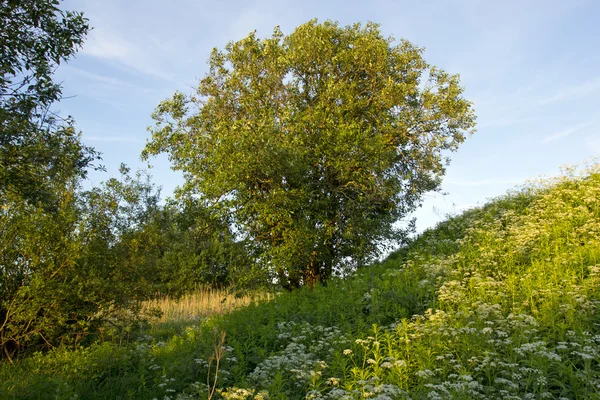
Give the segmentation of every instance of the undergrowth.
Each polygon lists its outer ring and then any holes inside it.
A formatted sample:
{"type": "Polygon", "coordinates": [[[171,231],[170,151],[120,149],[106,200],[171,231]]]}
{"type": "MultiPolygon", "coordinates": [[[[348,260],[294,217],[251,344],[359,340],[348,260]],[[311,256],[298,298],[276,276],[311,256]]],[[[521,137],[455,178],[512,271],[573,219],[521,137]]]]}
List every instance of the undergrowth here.
{"type": "Polygon", "coordinates": [[[225,315],[209,316],[192,323],[156,324],[131,344],[102,343],[77,351],[62,349],[36,355],[0,368],[0,394],[2,398],[25,399],[291,399],[600,399],[600,201],[600,167],[592,166],[581,176],[570,170],[562,177],[528,186],[442,222],[381,263],[358,271],[353,278],[334,280],[326,286],[280,294],[267,302],[256,302],[225,315]]]}

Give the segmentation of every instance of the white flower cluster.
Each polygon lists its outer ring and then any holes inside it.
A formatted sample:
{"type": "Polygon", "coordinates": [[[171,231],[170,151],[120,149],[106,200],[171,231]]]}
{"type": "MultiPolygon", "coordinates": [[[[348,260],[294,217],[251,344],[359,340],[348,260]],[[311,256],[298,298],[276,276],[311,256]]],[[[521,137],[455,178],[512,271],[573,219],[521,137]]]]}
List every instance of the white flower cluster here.
{"type": "Polygon", "coordinates": [[[264,391],[257,392],[253,389],[249,389],[232,387],[222,391],[219,391],[219,393],[223,399],[228,400],[245,400],[249,399],[256,400],[264,400],[268,399],[268,393],[264,391]]]}
{"type": "Polygon", "coordinates": [[[326,327],[318,325],[312,325],[308,323],[283,322],[278,324],[279,333],[278,337],[282,350],[277,354],[267,358],[256,366],[255,370],[248,377],[261,387],[267,387],[278,374],[282,375],[299,390],[307,385],[311,378],[320,377],[323,370],[327,368],[327,364],[322,360],[328,359],[333,351],[335,344],[345,342],[340,330],[335,327],[326,327]]]}
{"type": "Polygon", "coordinates": [[[352,400],[365,399],[378,400],[409,399],[406,392],[394,385],[381,383],[379,378],[373,377],[370,379],[357,381],[357,388],[352,390],[347,390],[337,387],[333,388],[325,393],[315,390],[311,391],[306,395],[305,399],[310,400],[352,400]]]}

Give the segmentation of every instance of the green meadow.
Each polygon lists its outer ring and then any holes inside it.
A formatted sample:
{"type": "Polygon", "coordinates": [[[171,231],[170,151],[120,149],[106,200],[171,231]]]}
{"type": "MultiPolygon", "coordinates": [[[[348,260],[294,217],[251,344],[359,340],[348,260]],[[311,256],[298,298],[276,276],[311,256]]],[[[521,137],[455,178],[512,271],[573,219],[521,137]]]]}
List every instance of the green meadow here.
{"type": "Polygon", "coordinates": [[[53,0],[1,0],[0,11],[0,400],[191,400],[600,399],[600,159],[563,170],[558,177],[534,180],[476,207],[452,215],[421,233],[415,217],[431,193],[463,186],[461,204],[499,194],[510,176],[526,176],[600,153],[594,99],[600,87],[596,74],[594,4],[536,6],[455,2],[379,4],[308,2],[297,8],[279,1],[223,5],[218,2],[85,2],[53,0]],[[450,174],[450,158],[479,128],[481,133],[450,174]],[[414,44],[393,31],[422,40],[414,44]],[[386,24],[364,20],[379,15],[386,24]],[[68,65],[79,51],[84,52],[74,65],[68,65]],[[195,87],[187,79],[200,73],[195,87]],[[82,118],[61,112],[60,105],[82,118]],[[134,171],[141,160],[148,168],[134,171]],[[157,181],[148,171],[155,165],[157,181]]]}
{"type": "MultiPolygon", "coordinates": [[[[350,277],[333,279],[325,286],[264,295],[246,293],[246,301],[202,314],[202,304],[211,305],[210,293],[187,301],[191,311],[155,320],[123,339],[109,338],[85,347],[56,349],[0,365],[0,397],[7,399],[427,399],[600,399],[600,167],[595,165],[580,173],[570,170],[556,179],[534,182],[439,223],[384,260],[354,272],[350,277]]],[[[165,299],[157,306],[165,310],[186,307],[181,301],[165,299]]],[[[212,297],[227,299],[227,292],[214,292],[212,297]]]]}

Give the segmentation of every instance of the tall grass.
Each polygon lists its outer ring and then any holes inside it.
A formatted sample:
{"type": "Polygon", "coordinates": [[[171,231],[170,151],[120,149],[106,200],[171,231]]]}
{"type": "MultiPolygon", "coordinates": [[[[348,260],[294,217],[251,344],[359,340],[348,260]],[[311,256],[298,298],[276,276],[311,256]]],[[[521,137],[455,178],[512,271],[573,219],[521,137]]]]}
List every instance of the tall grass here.
{"type": "Polygon", "coordinates": [[[261,301],[268,301],[272,299],[274,295],[270,292],[251,292],[240,295],[233,294],[226,289],[222,289],[207,287],[200,287],[192,292],[177,298],[166,296],[158,296],[154,299],[144,303],[144,308],[151,310],[160,310],[160,316],[152,321],[152,323],[175,323],[189,321],[196,321],[209,316],[229,313],[234,310],[247,305],[261,301]]]}
{"type": "Polygon", "coordinates": [[[551,181],[533,184],[438,224],[381,264],[362,269],[349,279],[331,281],[328,286],[281,294],[264,302],[241,298],[229,306],[223,292],[200,292],[178,301],[165,299],[148,305],[161,307],[165,315],[154,326],[176,322],[182,328],[165,335],[155,329],[124,346],[106,343],[75,351],[59,350],[0,368],[0,398],[111,399],[150,399],[173,400],[212,399],[483,399],[600,399],[600,166],[592,166],[581,176],[571,171],[551,181]]]}

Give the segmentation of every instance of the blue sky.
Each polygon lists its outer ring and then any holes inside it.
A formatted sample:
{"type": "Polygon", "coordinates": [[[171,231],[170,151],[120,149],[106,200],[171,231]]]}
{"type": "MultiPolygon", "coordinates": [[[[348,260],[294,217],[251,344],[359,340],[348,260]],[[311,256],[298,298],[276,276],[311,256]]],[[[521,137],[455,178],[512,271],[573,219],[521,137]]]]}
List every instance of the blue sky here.
{"type": "MultiPolygon", "coordinates": [[[[558,174],[560,166],[581,163],[600,154],[600,2],[594,0],[528,1],[487,1],[463,0],[431,1],[294,1],[278,0],[234,1],[152,0],[70,0],[63,3],[65,9],[83,11],[94,28],[77,57],[57,70],[57,79],[63,83],[65,99],[58,105],[61,112],[74,117],[86,143],[102,152],[107,173],[91,173],[89,184],[97,184],[117,174],[121,161],[134,168],[147,167],[138,157],[149,135],[146,129],[152,123],[151,114],[158,103],[178,90],[188,92],[207,71],[208,56],[213,47],[223,48],[228,41],[241,39],[255,29],[259,36],[268,36],[278,24],[285,34],[312,18],[336,20],[344,25],[369,21],[380,23],[383,32],[425,48],[424,58],[430,63],[452,73],[460,74],[466,97],[473,102],[478,119],[477,132],[454,154],[443,184],[446,195],[427,195],[423,206],[416,214],[420,230],[433,225],[447,214],[480,204],[530,179],[558,174]]],[[[183,180],[179,173],[171,171],[167,156],[151,159],[153,180],[163,188],[163,195],[168,197],[183,180]]]]}

